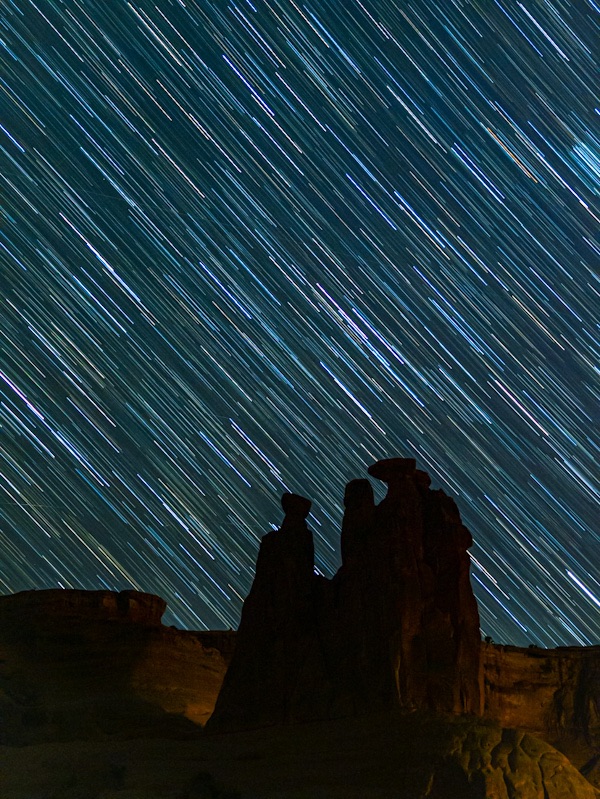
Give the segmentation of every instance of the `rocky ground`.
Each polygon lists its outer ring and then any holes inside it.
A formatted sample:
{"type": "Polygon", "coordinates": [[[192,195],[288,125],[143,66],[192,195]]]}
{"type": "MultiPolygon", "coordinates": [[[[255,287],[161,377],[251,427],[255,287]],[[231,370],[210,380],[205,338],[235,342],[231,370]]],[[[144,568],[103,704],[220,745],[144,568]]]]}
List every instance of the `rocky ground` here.
{"type": "Polygon", "coordinates": [[[1,799],[227,799],[441,799],[598,799],[600,795],[559,752],[530,735],[465,718],[439,717],[420,714],[387,713],[350,720],[335,720],[251,732],[205,735],[196,740],[113,740],[63,743],[0,749],[1,799]]]}

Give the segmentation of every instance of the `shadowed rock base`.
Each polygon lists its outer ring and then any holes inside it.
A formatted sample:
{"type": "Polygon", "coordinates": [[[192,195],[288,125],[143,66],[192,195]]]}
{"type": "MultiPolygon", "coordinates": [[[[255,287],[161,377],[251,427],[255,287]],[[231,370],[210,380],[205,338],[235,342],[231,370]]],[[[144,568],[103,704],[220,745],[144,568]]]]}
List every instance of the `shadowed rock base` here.
{"type": "Polygon", "coordinates": [[[598,778],[592,762],[598,751],[597,700],[600,647],[548,650],[482,645],[485,680],[485,715],[509,727],[522,727],[530,735],[455,716],[436,718],[426,713],[363,715],[351,718],[204,737],[185,723],[197,713],[204,718],[211,712],[236,635],[225,631],[194,633],[160,626],[163,604],[159,598],[128,591],[126,597],[108,592],[40,591],[0,598],[0,729],[7,747],[0,746],[0,796],[4,799],[227,799],[235,797],[411,797],[517,799],[595,796],[563,757],[532,737],[538,735],[556,746],[593,781],[598,778]]]}
{"type": "Polygon", "coordinates": [[[398,712],[355,718],[204,737],[196,741],[163,741],[95,742],[37,746],[24,749],[0,749],[1,799],[203,799],[596,799],[600,796],[558,751],[529,735],[488,725],[476,719],[434,716],[424,713],[403,714],[398,712]]]}
{"type": "Polygon", "coordinates": [[[236,649],[206,734],[200,727],[212,708],[237,636],[224,631],[194,633],[162,627],[160,620],[165,604],[160,598],[135,592],[38,591],[0,598],[0,745],[0,799],[389,799],[600,799],[600,794],[564,756],[534,735],[558,744],[592,781],[597,778],[599,755],[600,648],[541,650],[480,644],[477,607],[470,587],[468,548],[472,542],[453,501],[440,491],[430,491],[430,478],[409,459],[391,459],[374,463],[368,473],[388,483],[387,497],[376,506],[369,480],[353,480],[346,486],[341,540],[342,566],[331,581],[313,573],[313,539],[306,522],[311,502],[294,494],[283,495],[284,524],[262,539],[253,587],[245,603],[236,649]]]}

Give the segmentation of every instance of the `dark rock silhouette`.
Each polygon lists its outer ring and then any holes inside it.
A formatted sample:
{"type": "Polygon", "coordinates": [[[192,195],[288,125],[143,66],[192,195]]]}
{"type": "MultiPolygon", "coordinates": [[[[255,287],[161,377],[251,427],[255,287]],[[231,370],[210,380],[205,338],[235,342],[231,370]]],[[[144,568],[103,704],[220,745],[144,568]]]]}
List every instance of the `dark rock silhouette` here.
{"type": "Polygon", "coordinates": [[[378,461],[369,468],[370,475],[387,483],[388,493],[379,506],[374,503],[372,488],[367,480],[353,480],[346,486],[341,539],[342,565],[332,581],[314,574],[313,541],[306,523],[310,501],[288,493],[282,499],[285,517],[280,529],[267,534],[261,541],[254,582],[243,609],[235,652],[208,729],[231,730],[353,715],[397,708],[476,714],[482,714],[479,613],[470,585],[468,548],[472,542],[454,502],[441,491],[431,491],[429,478],[412,459],[397,458],[378,461]]]}
{"type": "Polygon", "coordinates": [[[369,480],[354,480],[346,485],[341,536],[342,566],[331,581],[313,573],[313,539],[307,525],[310,501],[293,493],[283,495],[284,522],[262,539],[254,583],[244,606],[240,631],[191,632],[164,627],[159,621],[166,605],[159,597],[133,592],[49,590],[0,597],[0,781],[3,797],[62,796],[204,797],[318,796],[351,799],[600,799],[600,699],[600,647],[523,649],[480,642],[477,609],[469,581],[469,535],[452,500],[441,491],[430,491],[430,478],[409,459],[389,459],[372,465],[369,474],[388,483],[387,497],[376,506],[369,480]],[[206,736],[199,729],[212,710],[229,660],[231,664],[206,736]]]}

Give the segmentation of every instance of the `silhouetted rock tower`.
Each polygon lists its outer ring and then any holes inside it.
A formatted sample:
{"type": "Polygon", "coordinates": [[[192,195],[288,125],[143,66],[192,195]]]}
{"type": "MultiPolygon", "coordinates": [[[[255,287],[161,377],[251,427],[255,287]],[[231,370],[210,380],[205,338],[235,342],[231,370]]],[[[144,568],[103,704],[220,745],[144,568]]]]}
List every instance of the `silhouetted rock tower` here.
{"type": "Polygon", "coordinates": [[[415,460],[396,458],[375,462],[367,472],[388,484],[387,496],[376,506],[369,480],[353,480],[346,486],[341,541],[342,565],[331,581],[314,573],[314,541],[305,521],[311,506],[309,499],[286,493],[281,500],[285,515],[281,528],[262,537],[253,586],[244,604],[235,652],[208,728],[215,730],[242,729],[309,720],[357,715],[395,708],[482,714],[479,614],[469,578],[471,535],[462,524],[456,504],[442,490],[432,491],[427,473],[417,470],[415,460]]]}

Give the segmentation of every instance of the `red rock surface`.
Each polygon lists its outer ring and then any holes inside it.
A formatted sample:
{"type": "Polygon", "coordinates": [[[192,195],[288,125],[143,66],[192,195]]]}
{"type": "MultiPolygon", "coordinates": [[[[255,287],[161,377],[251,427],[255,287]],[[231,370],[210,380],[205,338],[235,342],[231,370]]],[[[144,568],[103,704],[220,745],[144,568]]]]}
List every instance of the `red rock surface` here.
{"type": "Polygon", "coordinates": [[[368,480],[353,480],[346,488],[341,542],[342,566],[331,581],[313,573],[313,539],[306,522],[311,502],[299,496],[283,495],[284,524],[262,539],[253,587],[244,607],[240,631],[185,632],[160,624],[166,603],[157,596],[135,592],[49,590],[0,597],[0,779],[2,799],[61,794],[62,786],[90,786],[90,758],[98,757],[97,795],[110,796],[117,783],[137,799],[177,795],[191,798],[213,790],[211,773],[229,790],[250,790],[249,796],[395,796],[413,799],[593,799],[600,784],[600,648],[523,649],[480,642],[477,609],[470,585],[468,548],[472,542],[453,501],[440,491],[431,491],[429,478],[407,458],[375,463],[369,474],[388,483],[388,496],[377,506],[368,480]],[[198,730],[212,713],[230,659],[231,663],[209,729],[218,734],[198,738],[198,730]],[[354,793],[342,786],[351,773],[354,793]],[[151,757],[152,738],[163,739],[151,757]],[[39,761],[35,774],[27,765],[39,761]]]}
{"type": "Polygon", "coordinates": [[[600,788],[600,646],[560,648],[549,650],[533,647],[527,649],[483,643],[482,648],[482,659],[484,671],[484,688],[485,716],[506,727],[516,727],[536,735],[554,746],[569,757],[576,767],[581,770],[593,784],[600,788]]]}
{"type": "Polygon", "coordinates": [[[231,638],[227,632],[195,633],[162,626],[160,620],[167,603],[158,597],[133,591],[122,592],[61,590],[28,591],[0,598],[0,742],[13,745],[73,739],[86,740],[112,735],[156,734],[168,726],[173,734],[190,735],[209,717],[216,700],[231,651],[231,638]]]}

